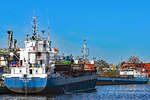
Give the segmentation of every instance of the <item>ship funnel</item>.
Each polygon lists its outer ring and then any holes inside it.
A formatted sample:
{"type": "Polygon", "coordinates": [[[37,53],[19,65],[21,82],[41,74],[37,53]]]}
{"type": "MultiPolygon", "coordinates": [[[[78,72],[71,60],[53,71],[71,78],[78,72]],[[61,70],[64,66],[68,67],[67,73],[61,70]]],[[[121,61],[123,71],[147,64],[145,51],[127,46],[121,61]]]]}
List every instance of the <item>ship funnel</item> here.
{"type": "Polygon", "coordinates": [[[16,45],[17,41],[15,38],[13,41],[13,48],[16,49],[16,45]]]}
{"type": "Polygon", "coordinates": [[[8,30],[7,32],[8,34],[8,48],[11,49],[13,37],[13,31],[12,30],[8,30]]]}

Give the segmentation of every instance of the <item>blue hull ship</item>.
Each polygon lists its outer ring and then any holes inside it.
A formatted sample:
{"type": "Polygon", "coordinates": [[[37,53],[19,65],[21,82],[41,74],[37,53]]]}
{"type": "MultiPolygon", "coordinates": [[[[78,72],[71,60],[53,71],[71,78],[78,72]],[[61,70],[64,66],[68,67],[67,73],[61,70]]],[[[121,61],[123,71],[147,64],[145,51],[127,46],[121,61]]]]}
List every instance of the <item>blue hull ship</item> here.
{"type": "MultiPolygon", "coordinates": [[[[10,53],[9,59],[10,57],[9,73],[3,74],[3,79],[5,84],[7,88],[13,92],[18,93],[61,93],[74,92],[90,90],[95,88],[98,75],[97,76],[96,70],[93,66],[95,65],[93,64],[88,61],[88,65],[85,61],[87,61],[87,60],[85,52],[87,50],[85,45],[84,43],[84,48],[83,50],[84,54],[82,59],[79,59],[81,63],[75,63],[72,57],[67,58],[67,61],[64,61],[65,59],[57,54],[59,49],[55,48],[51,48],[50,42],[49,38],[45,37],[44,35],[44,31],[42,31],[43,36],[42,37],[38,34],[37,36],[35,17],[33,17],[33,34],[30,38],[28,34],[25,41],[25,48],[21,48],[17,49],[15,48],[11,48],[12,35],[12,31],[8,31],[9,37],[9,55],[10,53]],[[63,63],[57,64],[62,61],[66,63],[67,62],[69,63],[65,64],[61,64],[63,63]],[[84,67],[86,64],[86,70],[84,67]]],[[[93,62],[95,61],[90,61],[93,62]]]]}
{"type": "Polygon", "coordinates": [[[14,92],[19,93],[55,93],[64,93],[77,92],[90,90],[95,89],[97,79],[97,75],[85,74],[87,75],[75,77],[67,77],[69,78],[63,77],[59,77],[55,78],[53,77],[47,78],[30,78],[26,77],[22,78],[18,77],[19,78],[13,77],[15,78],[5,78],[4,82],[8,89],[14,92]]]}
{"type": "Polygon", "coordinates": [[[125,70],[121,70],[119,75],[114,75],[109,77],[99,76],[97,83],[97,85],[101,85],[112,84],[145,84],[149,81],[148,74],[141,72],[140,72],[136,70],[131,69],[127,69],[125,70]]]}
{"type": "Polygon", "coordinates": [[[36,93],[41,91],[46,87],[47,79],[45,78],[22,78],[16,77],[18,78],[5,78],[4,83],[5,81],[5,84],[9,90],[19,93],[36,93]]]}
{"type": "Polygon", "coordinates": [[[107,85],[120,84],[146,84],[149,80],[149,78],[147,77],[142,77],[128,78],[115,78],[103,77],[99,77],[97,83],[97,85],[107,85]]]}

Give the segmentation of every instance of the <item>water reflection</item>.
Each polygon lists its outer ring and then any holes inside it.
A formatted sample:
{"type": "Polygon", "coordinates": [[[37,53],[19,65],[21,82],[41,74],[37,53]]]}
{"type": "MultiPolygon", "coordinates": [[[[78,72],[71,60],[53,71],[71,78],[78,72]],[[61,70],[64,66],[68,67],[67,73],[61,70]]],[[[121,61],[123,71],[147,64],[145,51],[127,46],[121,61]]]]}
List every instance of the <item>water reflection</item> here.
{"type": "Polygon", "coordinates": [[[13,94],[8,94],[2,95],[0,96],[0,100],[2,99],[3,100],[94,100],[93,98],[93,94],[96,93],[96,90],[91,90],[93,91],[84,92],[68,94],[60,95],[51,95],[47,94],[43,95],[27,95],[13,94]]]}
{"type": "Polygon", "coordinates": [[[0,95],[0,100],[146,100],[150,99],[150,86],[149,84],[146,84],[142,85],[113,85],[99,86],[95,87],[98,89],[95,91],[86,92],[81,93],[77,93],[61,95],[30,95],[24,96],[26,95],[7,94],[3,95],[5,94],[0,95]]]}
{"type": "MultiPolygon", "coordinates": [[[[5,96],[1,99],[4,100],[48,100],[46,97],[43,97],[41,96],[42,97],[38,96],[40,97],[36,96],[38,97],[30,96],[5,96]]],[[[49,100],[53,100],[54,99],[49,99],[49,100]]]]}
{"type": "Polygon", "coordinates": [[[88,95],[85,96],[85,95],[76,94],[72,95],[65,95],[51,96],[34,96],[36,95],[32,96],[18,95],[14,96],[10,95],[6,95],[0,98],[2,100],[93,100],[91,99],[95,100],[93,98],[93,96],[89,96],[92,94],[88,95]]]}

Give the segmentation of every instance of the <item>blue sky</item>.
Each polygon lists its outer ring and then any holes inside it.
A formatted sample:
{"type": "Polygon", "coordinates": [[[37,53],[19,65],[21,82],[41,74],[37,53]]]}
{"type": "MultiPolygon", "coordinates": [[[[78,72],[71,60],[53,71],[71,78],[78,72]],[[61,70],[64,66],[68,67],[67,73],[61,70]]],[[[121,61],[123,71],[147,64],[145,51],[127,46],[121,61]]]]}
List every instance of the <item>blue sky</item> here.
{"type": "Polygon", "coordinates": [[[122,57],[123,60],[127,60],[128,57],[135,54],[140,57],[142,61],[146,62],[150,62],[150,6],[150,1],[140,0],[80,0],[2,0],[0,2],[0,38],[1,48],[7,48],[7,35],[6,30],[11,28],[14,32],[14,37],[20,42],[25,39],[25,33],[31,33],[32,29],[31,24],[31,20],[32,22],[31,16],[35,15],[38,16],[38,26],[39,26],[38,30],[47,29],[48,25],[48,19],[50,23],[50,32],[51,39],[53,43],[53,47],[58,47],[61,53],[77,55],[81,55],[80,50],[82,44],[84,39],[87,39],[88,46],[90,49],[90,57],[95,57],[98,59],[103,59],[110,63],[114,63],[116,64],[120,62],[122,57]]]}

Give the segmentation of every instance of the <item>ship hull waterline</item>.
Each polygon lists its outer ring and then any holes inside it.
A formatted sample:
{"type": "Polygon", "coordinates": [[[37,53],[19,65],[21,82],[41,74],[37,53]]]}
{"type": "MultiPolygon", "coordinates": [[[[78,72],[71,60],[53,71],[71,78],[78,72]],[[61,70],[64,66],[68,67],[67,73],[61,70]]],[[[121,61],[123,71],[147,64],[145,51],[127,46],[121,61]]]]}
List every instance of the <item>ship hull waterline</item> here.
{"type": "Polygon", "coordinates": [[[23,93],[32,94],[36,94],[34,93],[39,94],[39,93],[42,94],[48,93],[53,94],[59,94],[66,93],[77,92],[91,90],[95,89],[96,84],[97,80],[96,77],[95,79],[85,80],[81,81],[83,80],[80,81],[67,84],[59,85],[52,85],[47,81],[46,81],[47,83],[42,86],[34,87],[36,86],[29,86],[29,84],[26,86],[7,86],[7,88],[13,92],[17,93],[21,93],[25,94],[23,93]]]}
{"type": "Polygon", "coordinates": [[[69,93],[74,92],[87,91],[95,89],[96,83],[97,80],[95,79],[96,80],[91,80],[91,82],[87,81],[80,82],[76,83],[68,84],[59,86],[47,87],[9,87],[7,88],[13,92],[18,93],[24,93],[31,94],[29,93],[33,94],[31,93],[46,94],[44,93],[58,94],[69,93]]]}
{"type": "Polygon", "coordinates": [[[140,78],[127,79],[113,78],[98,78],[98,79],[96,83],[96,85],[117,85],[124,84],[122,85],[131,84],[147,84],[149,79],[144,77],[140,78]]]}
{"type": "Polygon", "coordinates": [[[37,78],[39,77],[35,78],[20,78],[17,77],[13,78],[5,78],[4,82],[5,82],[6,87],[13,92],[20,93],[36,93],[41,91],[44,90],[44,89],[46,86],[47,79],[45,78],[37,78]]]}

